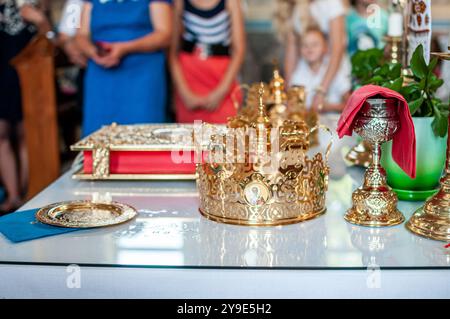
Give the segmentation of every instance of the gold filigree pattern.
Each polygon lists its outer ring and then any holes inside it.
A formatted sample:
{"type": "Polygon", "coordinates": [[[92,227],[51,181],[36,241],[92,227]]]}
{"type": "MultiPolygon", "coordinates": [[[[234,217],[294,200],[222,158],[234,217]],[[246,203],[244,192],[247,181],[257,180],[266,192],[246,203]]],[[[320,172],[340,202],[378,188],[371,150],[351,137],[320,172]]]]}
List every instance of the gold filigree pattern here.
{"type": "MultiPolygon", "coordinates": [[[[230,127],[235,127],[243,122],[255,122],[258,113],[259,97],[259,90],[262,84],[264,90],[263,94],[263,98],[267,107],[267,116],[273,127],[279,127],[283,125],[284,121],[289,120],[296,121],[303,121],[311,128],[315,127],[319,122],[317,111],[307,109],[306,104],[306,94],[304,86],[294,86],[286,88],[284,79],[280,73],[276,62],[274,62],[273,76],[269,83],[254,83],[250,85],[242,85],[241,89],[245,88],[247,93],[243,107],[238,110],[238,116],[233,119],[234,123],[230,123],[230,127]]],[[[317,132],[310,134],[310,140],[312,146],[318,144],[318,139],[317,132]]],[[[235,107],[239,108],[239,104],[235,107]]]]}
{"type": "MultiPolygon", "coordinates": [[[[104,127],[73,145],[71,149],[75,151],[92,150],[97,147],[104,147],[113,150],[156,150],[189,149],[194,149],[194,137],[196,126],[191,124],[155,124],[133,125],[118,125],[114,123],[104,127]]],[[[225,127],[222,125],[198,125],[198,129],[206,135],[205,140],[210,138],[208,134],[212,132],[222,133],[225,127]]],[[[202,141],[204,136],[199,136],[198,140],[202,141]]]]}
{"type": "MultiPolygon", "coordinates": [[[[248,144],[245,150],[245,162],[223,163],[202,163],[197,166],[197,182],[200,198],[200,212],[206,217],[215,221],[234,224],[263,226],[295,223],[317,217],[325,212],[325,197],[328,186],[329,168],[327,164],[327,155],[316,154],[310,159],[306,154],[309,148],[309,127],[301,120],[297,121],[287,120],[278,128],[280,133],[278,137],[279,150],[269,163],[261,160],[251,161],[251,152],[248,144]]],[[[259,134],[265,134],[275,128],[268,120],[262,100],[264,93],[261,85],[258,112],[254,122],[241,116],[229,119],[229,126],[236,128],[241,128],[245,131],[256,128],[259,134]],[[263,132],[258,130],[268,130],[263,132]]],[[[212,148],[224,151],[228,145],[223,144],[219,147],[220,141],[225,140],[216,137],[211,145],[212,148]]],[[[259,150],[261,146],[273,148],[273,141],[268,142],[257,139],[255,149],[259,150]]],[[[236,149],[232,149],[233,155],[236,149]]]]}
{"type": "Polygon", "coordinates": [[[293,180],[287,175],[279,176],[275,183],[269,183],[267,179],[259,177],[257,173],[248,177],[247,184],[240,181],[237,176],[223,180],[217,175],[209,175],[199,167],[198,172],[199,176],[197,181],[200,195],[200,211],[208,217],[215,220],[229,223],[249,225],[274,225],[290,223],[306,220],[322,214],[325,210],[325,193],[327,189],[327,180],[324,176],[328,174],[328,169],[321,160],[316,159],[308,164],[318,167],[314,172],[299,174],[293,180]]]}
{"type": "Polygon", "coordinates": [[[93,178],[96,179],[100,179],[105,178],[109,176],[109,169],[110,151],[108,147],[102,146],[96,146],[93,150],[93,178]]]}

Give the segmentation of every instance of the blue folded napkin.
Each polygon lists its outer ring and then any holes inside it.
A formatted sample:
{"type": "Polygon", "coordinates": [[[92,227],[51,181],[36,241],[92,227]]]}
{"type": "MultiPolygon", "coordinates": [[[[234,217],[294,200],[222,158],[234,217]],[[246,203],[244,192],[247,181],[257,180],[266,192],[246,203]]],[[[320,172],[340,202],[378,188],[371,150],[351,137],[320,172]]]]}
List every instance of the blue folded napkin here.
{"type": "Polygon", "coordinates": [[[56,235],[81,230],[78,228],[67,228],[52,226],[40,223],[36,220],[35,215],[39,209],[34,209],[17,212],[0,217],[0,232],[11,241],[15,243],[36,239],[56,235]]]}

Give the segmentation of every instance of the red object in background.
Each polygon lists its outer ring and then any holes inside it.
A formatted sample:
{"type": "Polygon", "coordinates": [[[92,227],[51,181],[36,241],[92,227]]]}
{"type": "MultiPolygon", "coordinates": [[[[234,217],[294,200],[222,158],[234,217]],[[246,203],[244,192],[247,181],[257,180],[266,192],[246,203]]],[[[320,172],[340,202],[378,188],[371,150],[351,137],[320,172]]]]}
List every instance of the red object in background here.
{"type": "MultiPolygon", "coordinates": [[[[178,56],[179,61],[183,75],[191,91],[197,95],[206,98],[210,93],[216,89],[226,72],[231,60],[229,56],[211,56],[207,58],[202,58],[197,50],[192,53],[180,52],[178,56]]],[[[239,83],[234,81],[223,101],[214,110],[200,109],[191,110],[187,107],[179,94],[175,94],[176,114],[176,119],[178,123],[192,123],[197,120],[209,123],[218,124],[222,124],[226,123],[228,118],[236,115],[237,111],[236,107],[233,102],[233,97],[239,106],[242,100],[242,96],[239,90],[239,83]]]]}
{"type": "Polygon", "coordinates": [[[368,98],[379,96],[386,98],[394,98],[398,100],[398,105],[400,125],[393,138],[392,154],[395,161],[411,178],[415,178],[416,172],[416,143],[414,126],[407,102],[402,95],[392,90],[382,87],[374,85],[366,85],[353,92],[347,103],[346,107],[343,111],[338,123],[337,132],[340,139],[345,135],[352,136],[353,127],[353,123],[359,111],[368,98]]]}
{"type": "MultiPolygon", "coordinates": [[[[196,169],[195,154],[193,151],[184,151],[190,153],[186,158],[190,158],[190,163],[177,163],[172,156],[172,151],[110,151],[110,174],[195,174],[196,169]]],[[[84,174],[92,174],[93,170],[93,164],[92,151],[84,151],[84,174]]]]}

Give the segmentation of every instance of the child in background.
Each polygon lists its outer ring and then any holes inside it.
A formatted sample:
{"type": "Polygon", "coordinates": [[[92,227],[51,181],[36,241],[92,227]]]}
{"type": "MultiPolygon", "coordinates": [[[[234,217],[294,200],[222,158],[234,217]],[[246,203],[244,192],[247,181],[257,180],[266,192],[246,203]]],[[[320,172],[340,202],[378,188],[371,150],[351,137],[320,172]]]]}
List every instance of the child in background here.
{"type": "Polygon", "coordinates": [[[172,45],[170,55],[170,65],[176,93],[176,120],[180,123],[191,123],[197,120],[212,123],[225,123],[227,118],[236,114],[236,109],[233,103],[232,96],[238,87],[237,76],[244,58],[245,50],[245,38],[243,17],[240,0],[175,0],[175,22],[172,45]]]}
{"type": "Polygon", "coordinates": [[[344,61],[332,82],[329,88],[326,92],[318,89],[327,70],[329,60],[326,36],[318,27],[311,27],[306,30],[302,37],[300,48],[300,59],[292,75],[291,85],[299,85],[304,86],[307,94],[306,104],[309,109],[311,107],[313,98],[315,94],[323,94],[325,98],[325,103],[319,109],[319,111],[328,111],[341,112],[344,107],[351,88],[351,69],[349,64],[344,61]]]}

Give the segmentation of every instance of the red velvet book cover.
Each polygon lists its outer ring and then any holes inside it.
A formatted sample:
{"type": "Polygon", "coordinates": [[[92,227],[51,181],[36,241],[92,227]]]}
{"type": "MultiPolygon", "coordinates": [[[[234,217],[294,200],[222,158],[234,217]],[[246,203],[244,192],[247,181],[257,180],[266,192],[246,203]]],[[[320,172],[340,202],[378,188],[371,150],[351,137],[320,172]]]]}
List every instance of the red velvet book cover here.
{"type": "MultiPolygon", "coordinates": [[[[194,151],[189,152],[190,163],[176,163],[179,161],[174,161],[172,157],[172,151],[110,151],[109,170],[110,174],[195,174],[196,166],[194,159],[194,151]]],[[[93,174],[93,162],[92,151],[84,151],[84,163],[83,170],[84,174],[93,174]]]]}
{"type": "Polygon", "coordinates": [[[153,175],[157,176],[164,175],[168,177],[181,175],[192,176],[196,170],[196,165],[201,159],[197,158],[203,151],[195,152],[194,141],[197,141],[195,127],[190,124],[155,124],[133,125],[121,125],[113,124],[104,127],[83,139],[71,147],[72,150],[82,152],[84,160],[82,169],[74,175],[84,179],[111,179],[118,178],[123,179],[125,175],[134,175],[127,178],[139,179],[139,175],[153,175]]]}

